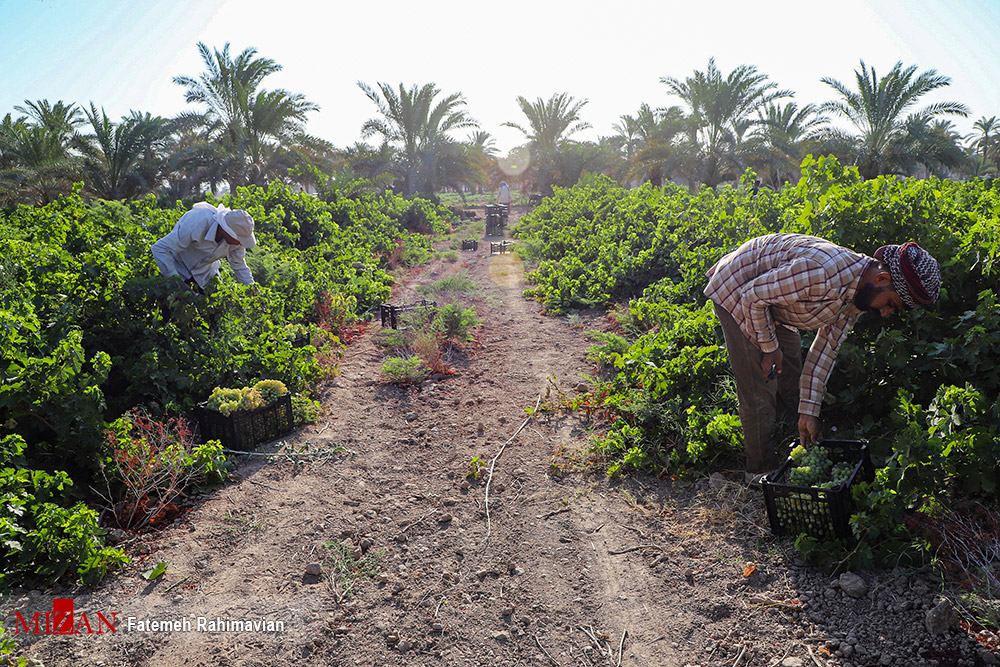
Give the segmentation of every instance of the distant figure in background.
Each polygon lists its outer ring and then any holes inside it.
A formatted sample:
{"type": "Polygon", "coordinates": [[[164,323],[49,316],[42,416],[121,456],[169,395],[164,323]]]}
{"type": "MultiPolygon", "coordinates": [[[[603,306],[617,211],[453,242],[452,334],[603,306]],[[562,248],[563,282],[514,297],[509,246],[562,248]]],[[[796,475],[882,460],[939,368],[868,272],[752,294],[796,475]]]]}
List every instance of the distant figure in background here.
{"type": "Polygon", "coordinates": [[[227,259],[237,280],[244,285],[254,285],[254,279],[245,259],[247,249],[258,245],[254,233],[254,220],[246,211],[229,209],[221,205],[216,207],[204,202],[199,202],[179,219],[170,232],[151,246],[151,252],[163,277],[180,276],[194,292],[201,293],[211,278],[219,275],[222,257],[227,259]]]}
{"type": "Polygon", "coordinates": [[[509,186],[505,181],[501,181],[499,188],[498,200],[499,204],[506,206],[509,208],[511,204],[511,192],[509,186]]]}

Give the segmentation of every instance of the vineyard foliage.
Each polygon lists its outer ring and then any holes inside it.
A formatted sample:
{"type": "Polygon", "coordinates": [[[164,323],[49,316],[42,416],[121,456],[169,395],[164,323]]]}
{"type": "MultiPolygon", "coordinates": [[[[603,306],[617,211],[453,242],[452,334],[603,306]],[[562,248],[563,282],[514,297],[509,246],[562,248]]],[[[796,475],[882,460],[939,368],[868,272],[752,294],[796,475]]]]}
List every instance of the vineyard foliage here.
{"type": "MultiPolygon", "coordinates": [[[[243,188],[212,202],[247,210],[256,220],[259,245],[248,253],[248,262],[259,285],[252,290],[237,282],[224,262],[221,279],[209,285],[205,295],[195,295],[177,278],[161,277],[148,249],[155,240],[167,233],[192,202],[161,208],[153,197],[133,202],[85,201],[76,193],[45,206],[20,206],[0,211],[0,442],[5,443],[0,460],[20,462],[5,473],[7,497],[41,496],[42,471],[61,482],[45,482],[44,497],[70,512],[107,454],[106,425],[140,405],[155,415],[182,415],[209,396],[214,387],[251,385],[262,379],[278,380],[298,396],[331,367],[340,353],[339,328],[390,296],[392,265],[420,261],[432,251],[424,233],[447,230],[450,212],[428,201],[404,199],[390,193],[346,196],[331,188],[316,196],[293,192],[277,181],[266,188],[243,188]],[[295,345],[290,330],[310,332],[312,345],[295,345]]],[[[11,505],[0,512],[0,539],[5,540],[1,560],[19,557],[13,546],[28,514],[9,515],[11,505]]],[[[90,526],[91,515],[75,517],[90,526]]]]}
{"type": "MultiPolygon", "coordinates": [[[[896,540],[904,512],[929,508],[952,492],[995,495],[1000,485],[1000,309],[995,271],[1000,250],[1000,190],[984,179],[963,182],[882,177],[867,181],[832,158],[805,159],[799,184],[778,191],[753,192],[751,171],[739,184],[694,192],[676,185],[624,189],[608,179],[557,191],[514,227],[523,257],[538,267],[529,274],[527,294],[554,314],[577,308],[608,307],[621,331],[601,334],[591,356],[604,369],[601,406],[608,424],[595,449],[613,473],[634,466],[665,472],[720,463],[741,453],[741,435],[731,374],[716,317],[702,292],[707,282],[706,271],[723,255],[751,237],[779,231],[812,234],[870,255],[881,245],[916,240],[942,263],[941,300],[931,309],[899,314],[884,321],[873,315],[862,317],[841,350],[822,413],[825,432],[841,438],[867,438],[884,466],[869,492],[869,510],[856,518],[858,529],[896,540]]],[[[812,338],[803,337],[803,354],[812,338]]]]}

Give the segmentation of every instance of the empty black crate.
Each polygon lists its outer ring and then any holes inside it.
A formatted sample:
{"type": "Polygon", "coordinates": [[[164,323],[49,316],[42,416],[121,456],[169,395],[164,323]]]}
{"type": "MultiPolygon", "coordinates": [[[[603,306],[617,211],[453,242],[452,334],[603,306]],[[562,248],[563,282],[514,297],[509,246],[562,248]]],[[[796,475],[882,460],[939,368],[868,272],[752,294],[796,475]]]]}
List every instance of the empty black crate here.
{"type": "Polygon", "coordinates": [[[834,488],[809,487],[790,484],[789,475],[795,464],[790,458],[775,472],[761,481],[768,517],[772,531],[776,535],[796,535],[803,532],[822,540],[852,540],[852,534],[849,521],[854,509],[851,497],[851,488],[855,483],[874,480],[874,468],[869,454],[867,441],[825,440],[817,446],[826,448],[833,464],[844,461],[855,465],[846,483],[834,488]]]}
{"type": "Polygon", "coordinates": [[[478,240],[462,240],[462,250],[478,250],[478,240]]]}
{"type": "Polygon", "coordinates": [[[200,404],[196,410],[200,430],[203,440],[219,440],[225,448],[240,451],[249,451],[258,445],[275,439],[292,431],[294,424],[290,393],[287,393],[273,403],[250,411],[235,411],[228,416],[200,404]]]}
{"type": "Polygon", "coordinates": [[[500,235],[504,227],[504,218],[498,214],[488,214],[486,221],[486,236],[493,236],[500,235]]]}

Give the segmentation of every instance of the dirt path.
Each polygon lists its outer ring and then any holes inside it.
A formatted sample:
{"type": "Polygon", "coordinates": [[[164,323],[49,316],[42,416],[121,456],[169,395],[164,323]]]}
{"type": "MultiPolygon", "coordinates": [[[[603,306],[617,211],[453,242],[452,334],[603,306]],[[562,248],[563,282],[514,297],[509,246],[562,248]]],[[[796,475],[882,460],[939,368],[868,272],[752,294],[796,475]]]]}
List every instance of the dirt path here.
{"type": "Polygon", "coordinates": [[[552,385],[571,395],[588,372],[586,329],[606,326],[599,318],[572,327],[567,320],[541,316],[536,305],[522,300],[523,268],[513,255],[490,256],[488,243],[462,254],[459,263],[429,266],[396,291],[397,302],[413,299],[416,284],[428,284],[464,268],[482,290],[472,299],[483,320],[478,346],[452,360],[455,375],[402,389],[380,380],[381,354],[373,339],[377,324],[349,347],[338,377],[323,387],[324,419],[285,440],[305,457],[241,457],[238,480],[197,500],[191,512],[141,545],[136,563],[94,591],[64,589],[30,593],[8,603],[23,612],[52,609],[52,599],[73,597],[77,614],[117,613],[117,632],[99,635],[37,636],[25,652],[49,665],[644,665],[810,665],[809,655],[833,657],[839,643],[822,607],[804,611],[799,597],[831,598],[826,577],[788,562],[788,544],[768,538],[761,498],[734,484],[677,483],[642,477],[618,483],[570,470],[592,427],[573,414],[548,412],[526,421],[526,410],[552,385]],[[213,632],[197,626],[199,617],[209,622],[248,621],[263,629],[213,632]],[[150,584],[139,573],[161,560],[169,564],[167,574],[150,584]],[[466,480],[475,457],[486,464],[478,480],[466,480]],[[179,623],[181,629],[151,630],[149,621],[179,623]],[[306,573],[310,564],[321,564],[321,576],[306,573]]]}

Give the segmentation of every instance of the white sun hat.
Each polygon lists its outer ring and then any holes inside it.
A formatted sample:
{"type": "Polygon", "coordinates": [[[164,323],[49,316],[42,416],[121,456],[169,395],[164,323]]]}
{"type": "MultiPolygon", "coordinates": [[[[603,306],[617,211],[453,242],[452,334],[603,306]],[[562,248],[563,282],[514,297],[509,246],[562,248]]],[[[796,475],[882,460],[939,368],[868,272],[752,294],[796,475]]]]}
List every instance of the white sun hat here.
{"type": "Polygon", "coordinates": [[[219,223],[220,227],[228,234],[236,239],[245,248],[253,248],[258,244],[254,234],[254,230],[255,224],[253,219],[246,211],[240,210],[233,210],[226,213],[219,223]]]}

